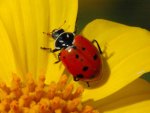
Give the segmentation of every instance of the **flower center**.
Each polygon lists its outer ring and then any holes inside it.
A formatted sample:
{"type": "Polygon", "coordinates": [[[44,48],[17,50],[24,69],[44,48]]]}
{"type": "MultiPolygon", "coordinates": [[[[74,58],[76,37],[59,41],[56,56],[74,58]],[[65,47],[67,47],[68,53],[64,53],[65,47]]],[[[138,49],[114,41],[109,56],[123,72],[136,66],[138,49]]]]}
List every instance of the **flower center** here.
{"type": "Polygon", "coordinates": [[[83,106],[81,102],[81,95],[83,91],[82,87],[75,88],[77,89],[73,91],[74,87],[72,83],[67,84],[67,79],[68,79],[66,75],[63,75],[57,83],[53,82],[52,82],[48,85],[47,86],[44,82],[45,80],[45,76],[40,76],[38,82],[35,81],[31,78],[30,77],[26,83],[22,83],[20,79],[16,76],[12,79],[12,84],[9,88],[5,83],[0,83],[0,112],[3,113],[9,112],[14,113],[31,113],[29,112],[38,113],[68,113],[72,112],[77,113],[99,113],[90,106],[83,106]]]}

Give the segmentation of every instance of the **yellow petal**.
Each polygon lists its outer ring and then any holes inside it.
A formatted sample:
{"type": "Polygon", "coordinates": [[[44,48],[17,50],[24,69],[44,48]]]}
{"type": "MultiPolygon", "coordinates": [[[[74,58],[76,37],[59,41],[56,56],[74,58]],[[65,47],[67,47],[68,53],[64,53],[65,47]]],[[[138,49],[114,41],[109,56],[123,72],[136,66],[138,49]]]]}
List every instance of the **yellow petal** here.
{"type": "Polygon", "coordinates": [[[10,85],[12,72],[17,71],[16,68],[14,57],[13,51],[11,46],[10,41],[8,37],[9,37],[4,25],[3,24],[1,20],[0,21],[0,82],[7,82],[7,85],[10,85]]]}
{"type": "Polygon", "coordinates": [[[142,95],[137,97],[133,97],[127,98],[113,105],[117,105],[116,104],[118,105],[124,102],[125,101],[136,100],[136,98],[141,98],[139,99],[145,98],[149,98],[149,100],[146,100],[139,102],[134,103],[130,105],[130,104],[126,106],[120,108],[110,111],[102,112],[105,113],[149,113],[150,109],[149,104],[150,106],[150,99],[148,94],[146,95],[142,95]]]}
{"type": "Polygon", "coordinates": [[[112,95],[109,96],[105,98],[98,101],[94,102],[93,103],[97,109],[99,109],[100,112],[107,113],[148,113],[150,111],[150,107],[147,105],[150,105],[150,83],[149,83],[142,79],[138,79],[133,82],[120,90],[112,95]]]}
{"type": "Polygon", "coordinates": [[[28,72],[33,73],[34,76],[39,75],[39,71],[43,70],[42,69],[42,68],[46,69],[47,63],[47,55],[43,53],[43,51],[39,48],[44,44],[46,44],[45,39],[43,32],[44,30],[45,32],[48,28],[49,16],[48,17],[49,9],[49,1],[44,1],[38,0],[34,1],[26,0],[21,0],[18,2],[17,0],[15,4],[13,3],[12,5],[13,13],[14,15],[18,15],[20,17],[15,16],[14,19],[14,20],[16,24],[16,31],[19,36],[16,37],[18,37],[18,44],[21,46],[23,46],[20,55],[21,55],[25,56],[22,59],[24,63],[23,67],[25,67],[26,71],[25,69],[24,74],[28,72]],[[22,25],[22,31],[19,31],[21,27],[22,25]],[[22,35],[20,37],[21,33],[18,32],[22,32],[22,35]],[[17,7],[18,5],[18,8],[15,8],[17,7]],[[13,5],[16,5],[16,7],[15,6],[13,5]]]}
{"type": "MultiPolygon", "coordinates": [[[[77,11],[77,1],[75,0],[64,0],[60,1],[52,0],[44,0],[46,1],[38,0],[32,0],[34,1],[26,0],[16,0],[12,1],[6,1],[0,2],[0,17],[7,31],[8,35],[8,37],[10,40],[15,57],[14,56],[15,59],[17,70],[21,70],[20,75],[25,75],[29,72],[33,74],[34,76],[38,75],[41,71],[45,72],[47,69],[47,64],[49,68],[50,67],[47,72],[47,76],[51,75],[51,71],[53,73],[51,70],[51,67],[54,72],[55,67],[55,65],[53,69],[53,63],[56,59],[52,54],[48,57],[49,53],[44,51],[40,49],[41,46],[48,47],[49,47],[49,41],[51,41],[50,43],[50,47],[52,48],[54,47],[53,43],[55,42],[50,40],[47,36],[42,33],[45,32],[49,32],[53,30],[51,29],[58,28],[66,21],[66,22],[63,26],[64,29],[69,31],[73,31],[76,19],[77,11]]],[[[58,71],[57,67],[59,67],[60,66],[56,66],[56,70],[58,71]]]]}
{"type": "Polygon", "coordinates": [[[0,13],[2,21],[5,26],[6,31],[7,30],[12,48],[15,55],[16,64],[19,71],[20,69],[22,73],[18,74],[24,75],[28,72],[34,73],[33,74],[33,75],[37,75],[37,70],[42,67],[46,68],[46,61],[47,63],[46,55],[41,51],[40,47],[44,42],[44,38],[43,31],[45,31],[48,29],[49,17],[49,4],[48,6],[49,1],[35,0],[37,1],[23,0],[16,0],[12,1],[6,1],[1,4],[0,13]]]}
{"type": "MultiPolygon", "coordinates": [[[[105,20],[96,20],[88,24],[84,29],[82,33],[84,36],[91,40],[96,39],[100,45],[102,49],[103,53],[103,72],[101,80],[95,82],[98,86],[94,88],[91,88],[85,90],[84,96],[84,100],[91,99],[97,100],[105,97],[117,91],[123,87],[130,83],[139,77],[144,73],[149,71],[150,69],[150,64],[149,66],[150,60],[150,32],[146,30],[136,27],[132,27],[105,20]]],[[[91,86],[92,87],[92,83],[91,86]]]]}
{"type": "MultiPolygon", "coordinates": [[[[51,30],[56,29],[62,26],[63,29],[67,31],[73,32],[74,30],[76,18],[77,14],[78,2],[77,0],[65,0],[59,1],[59,2],[55,0],[51,0],[50,3],[53,6],[50,9],[50,30],[48,31],[53,31],[51,30]],[[54,7],[55,6],[57,7],[54,7]]],[[[63,71],[64,71],[64,67],[61,63],[55,64],[53,63],[58,60],[58,54],[54,54],[50,53],[49,56],[48,65],[48,69],[46,74],[47,80],[46,78],[46,83],[49,83],[50,81],[54,81],[58,79],[59,79],[60,75],[62,75],[63,71]]],[[[50,40],[50,44],[49,47],[53,49],[54,49],[54,40],[50,40]]]]}

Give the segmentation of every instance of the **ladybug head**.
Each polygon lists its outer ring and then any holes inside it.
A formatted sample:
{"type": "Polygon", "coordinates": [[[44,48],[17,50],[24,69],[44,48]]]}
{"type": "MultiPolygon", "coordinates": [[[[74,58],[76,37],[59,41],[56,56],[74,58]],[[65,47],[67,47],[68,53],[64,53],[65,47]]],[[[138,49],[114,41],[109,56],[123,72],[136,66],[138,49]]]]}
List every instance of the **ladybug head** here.
{"type": "Polygon", "coordinates": [[[57,37],[61,35],[59,34],[66,32],[62,29],[54,29],[52,32],[52,36],[54,39],[59,38],[57,37]]]}

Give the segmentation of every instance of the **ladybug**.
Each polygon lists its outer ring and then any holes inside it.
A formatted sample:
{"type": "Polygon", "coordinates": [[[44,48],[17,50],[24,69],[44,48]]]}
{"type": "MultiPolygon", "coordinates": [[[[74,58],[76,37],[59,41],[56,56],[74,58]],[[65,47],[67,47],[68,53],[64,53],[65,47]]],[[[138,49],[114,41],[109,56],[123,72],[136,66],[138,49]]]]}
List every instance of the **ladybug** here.
{"type": "MultiPolygon", "coordinates": [[[[42,47],[42,49],[48,49],[53,53],[57,51],[61,51],[60,52],[58,55],[58,61],[54,62],[57,63],[61,61],[69,72],[72,74],[75,81],[86,81],[89,87],[89,82],[92,81],[96,80],[100,78],[100,74],[102,70],[102,61],[101,56],[102,52],[100,47],[97,41],[95,40],[94,40],[91,42],[87,39],[81,35],[75,35],[75,33],[71,32],[65,32],[64,29],[58,28],[60,29],[54,29],[52,32],[52,37],[55,41],[55,47],[54,49],[42,47]],[[96,43],[98,48],[98,50],[94,45],[94,43],[96,43]]],[[[49,35],[51,34],[46,33],[49,35]]]]}

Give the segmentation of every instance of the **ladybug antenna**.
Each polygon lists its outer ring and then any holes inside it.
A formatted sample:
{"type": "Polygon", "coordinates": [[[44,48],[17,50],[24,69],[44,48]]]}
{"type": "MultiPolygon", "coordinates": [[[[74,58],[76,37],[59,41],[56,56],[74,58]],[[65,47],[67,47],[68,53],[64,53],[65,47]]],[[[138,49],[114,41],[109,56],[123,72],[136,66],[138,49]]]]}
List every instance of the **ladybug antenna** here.
{"type": "Polygon", "coordinates": [[[52,36],[52,35],[54,31],[54,30],[58,30],[62,28],[61,27],[66,23],[66,19],[63,23],[58,29],[54,29],[53,31],[49,32],[44,32],[42,33],[48,36],[52,36]]]}
{"type": "Polygon", "coordinates": [[[44,32],[42,33],[48,35],[46,36],[51,36],[52,34],[52,32],[44,32]]]}
{"type": "Polygon", "coordinates": [[[58,29],[62,29],[60,28],[66,23],[66,19],[63,23],[58,29]]]}

